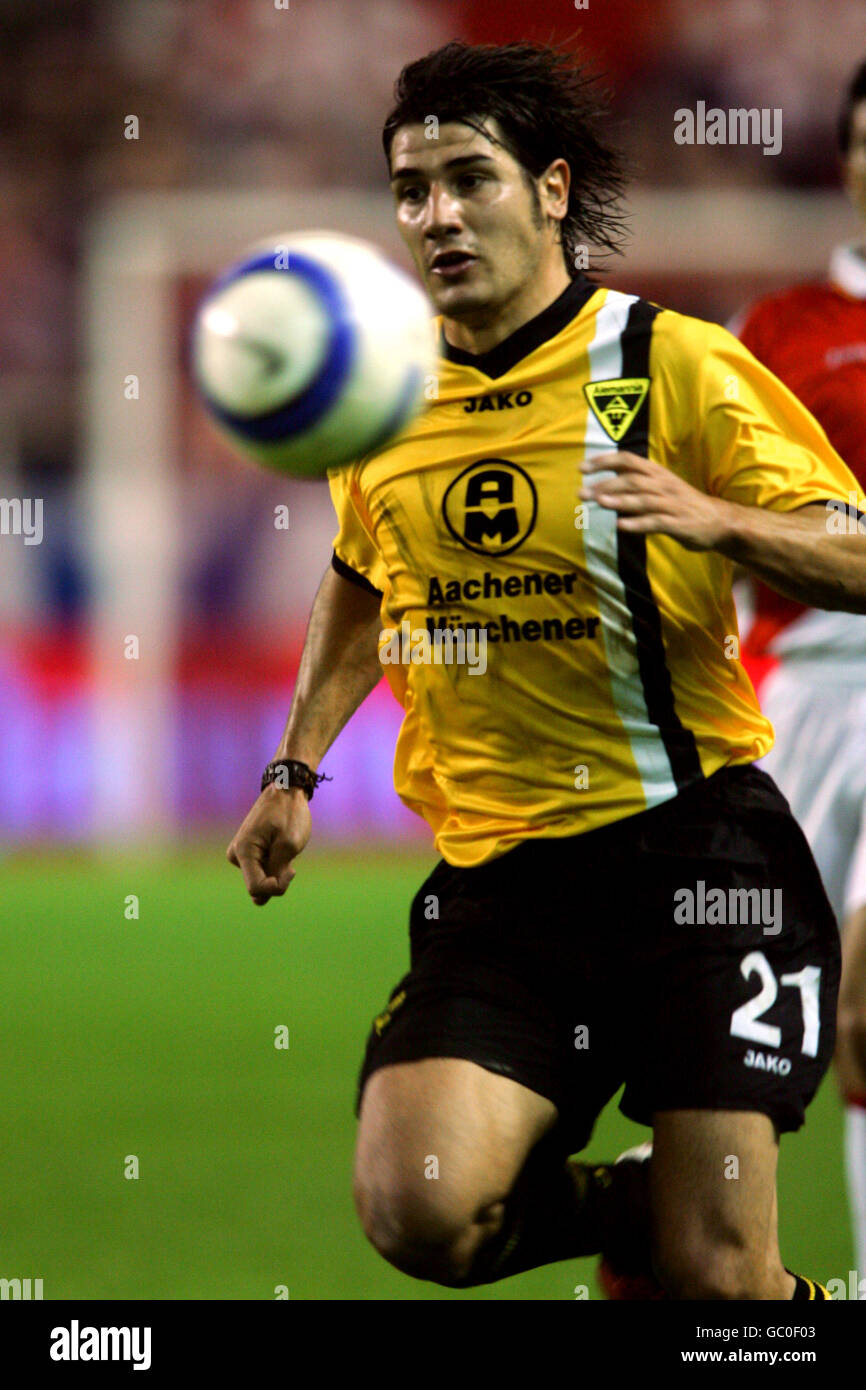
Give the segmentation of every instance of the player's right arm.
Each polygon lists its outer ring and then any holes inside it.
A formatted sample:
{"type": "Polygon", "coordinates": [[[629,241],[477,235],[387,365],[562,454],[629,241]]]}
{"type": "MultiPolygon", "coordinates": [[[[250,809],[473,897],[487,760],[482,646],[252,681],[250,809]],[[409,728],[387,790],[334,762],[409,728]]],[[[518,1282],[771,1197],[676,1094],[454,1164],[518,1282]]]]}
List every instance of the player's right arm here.
{"type": "MultiPolygon", "coordinates": [[[[329,566],[314,600],[286,729],[273,758],[300,760],[316,771],[319,762],[356,709],[377,684],[382,672],[378,651],[381,595],[344,578],[329,566]]],[[[272,784],[260,794],[227,849],[227,859],[241,870],[249,893],[256,905],[264,905],[272,897],[284,894],[295,872],[291,864],[307,843],[311,829],[311,812],[302,788],[285,789],[272,784]]]]}

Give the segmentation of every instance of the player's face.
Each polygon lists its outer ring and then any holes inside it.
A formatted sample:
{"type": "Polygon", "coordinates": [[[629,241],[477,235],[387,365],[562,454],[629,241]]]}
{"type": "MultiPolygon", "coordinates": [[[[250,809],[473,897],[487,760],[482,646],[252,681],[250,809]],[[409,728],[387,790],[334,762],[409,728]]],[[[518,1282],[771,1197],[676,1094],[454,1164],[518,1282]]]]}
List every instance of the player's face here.
{"type": "Polygon", "coordinates": [[[849,148],[844,164],[844,179],[846,190],[862,220],[866,223],[866,102],[860,102],[852,110],[849,148]]]}
{"type": "MultiPolygon", "coordinates": [[[[456,122],[441,125],[437,139],[428,139],[424,124],[411,124],[398,128],[391,147],[391,180],[398,225],[437,311],[454,320],[479,321],[512,299],[535,275],[552,250],[561,258],[546,218],[548,195],[544,179],[540,201],[518,163],[501,147],[468,126],[456,122]]],[[[495,138],[501,135],[495,120],[485,123],[495,138]]]]}

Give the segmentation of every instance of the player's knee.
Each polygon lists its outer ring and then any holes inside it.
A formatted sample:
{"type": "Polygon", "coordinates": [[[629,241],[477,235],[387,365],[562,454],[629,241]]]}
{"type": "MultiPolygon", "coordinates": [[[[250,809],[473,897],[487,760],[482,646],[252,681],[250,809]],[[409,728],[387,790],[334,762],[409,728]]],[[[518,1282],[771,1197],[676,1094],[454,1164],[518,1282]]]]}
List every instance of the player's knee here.
{"type": "Polygon", "coordinates": [[[655,1253],[653,1263],[655,1274],[671,1298],[682,1300],[717,1300],[748,1301],[774,1296],[770,1282],[770,1273],[765,1255],[744,1244],[695,1239],[671,1244],[655,1253]]]}
{"type": "Polygon", "coordinates": [[[405,1274],[450,1286],[458,1285],[466,1278],[471,1267],[474,1244],[472,1240],[472,1218],[462,1202],[453,1201],[434,1184],[383,1187],[356,1180],[354,1192],[356,1208],[366,1237],[382,1257],[405,1274]]]}

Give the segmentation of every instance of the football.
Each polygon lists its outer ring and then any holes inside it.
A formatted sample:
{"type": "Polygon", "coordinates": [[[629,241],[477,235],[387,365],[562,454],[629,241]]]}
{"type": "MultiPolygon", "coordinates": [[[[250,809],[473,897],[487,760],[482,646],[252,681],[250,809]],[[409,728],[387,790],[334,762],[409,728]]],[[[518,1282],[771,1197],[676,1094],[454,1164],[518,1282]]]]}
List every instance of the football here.
{"type": "Polygon", "coordinates": [[[256,246],[216,281],[197,308],[192,335],[192,370],[200,395],[220,431],[242,455],[268,468],[297,476],[314,477],[372,452],[400,433],[424,405],[428,379],[435,369],[436,347],[432,308],[422,288],[371,243],[333,232],[313,231],[276,237],[256,246]]]}

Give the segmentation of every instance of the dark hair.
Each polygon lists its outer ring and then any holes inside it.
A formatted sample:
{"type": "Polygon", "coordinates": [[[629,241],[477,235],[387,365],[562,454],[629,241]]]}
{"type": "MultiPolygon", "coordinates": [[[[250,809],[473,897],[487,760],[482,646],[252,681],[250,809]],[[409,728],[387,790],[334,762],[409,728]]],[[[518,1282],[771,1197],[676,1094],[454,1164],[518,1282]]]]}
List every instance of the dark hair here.
{"type": "Polygon", "coordinates": [[[849,85],[839,117],[837,130],[839,150],[843,157],[847,157],[850,147],[851,127],[853,108],[862,101],[866,99],[866,61],[857,70],[849,85]]]}
{"type": "Polygon", "coordinates": [[[577,248],[587,242],[618,254],[624,230],[624,215],[620,203],[627,177],[622,153],[603,138],[599,127],[607,111],[607,94],[594,75],[574,63],[572,55],[551,46],[522,42],[499,45],[470,45],[462,41],[453,41],[403,68],[394,86],[395,105],[385,121],[382,137],[389,168],[392,141],[398,128],[435,115],[440,123],[451,121],[466,124],[502,146],[520,164],[526,175],[536,179],[556,158],[563,158],[570,167],[571,183],[566,216],[559,222],[563,254],[570,276],[575,277],[577,248]],[[501,141],[482,126],[487,119],[497,120],[503,137],[501,141]]]}

